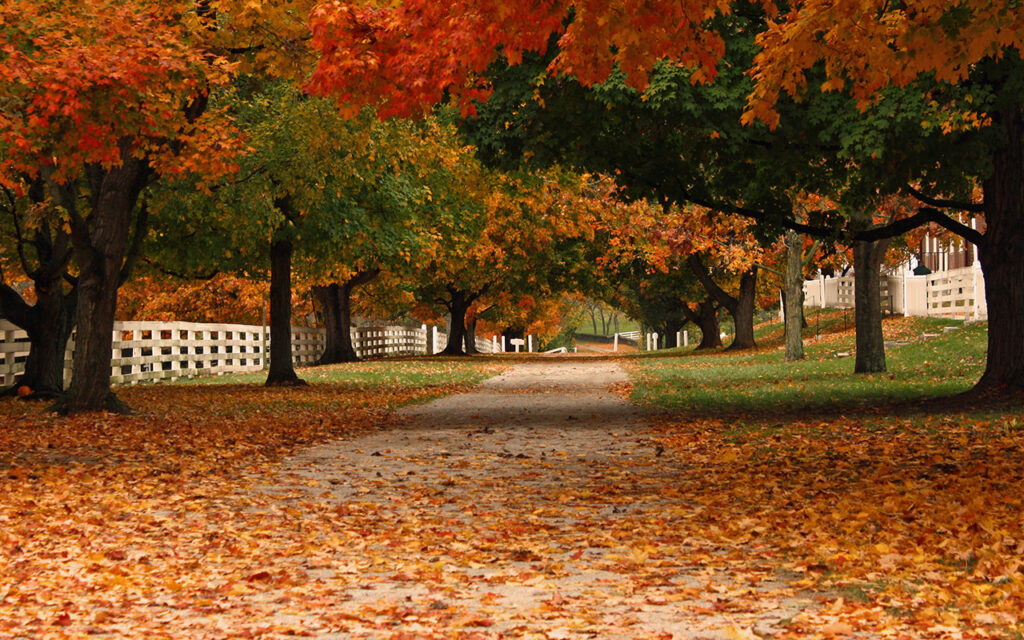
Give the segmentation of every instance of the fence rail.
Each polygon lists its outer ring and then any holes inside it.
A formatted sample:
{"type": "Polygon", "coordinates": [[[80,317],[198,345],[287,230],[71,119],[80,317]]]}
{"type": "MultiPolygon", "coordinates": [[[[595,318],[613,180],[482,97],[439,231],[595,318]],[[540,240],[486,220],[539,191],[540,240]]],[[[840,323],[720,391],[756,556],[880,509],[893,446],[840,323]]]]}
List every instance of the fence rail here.
{"type": "MultiPolygon", "coordinates": [[[[948,270],[920,276],[906,274],[900,275],[881,275],[880,280],[882,311],[908,316],[936,316],[969,319],[986,319],[987,313],[983,274],[976,263],[969,267],[948,270]]],[[[822,278],[804,282],[805,306],[812,307],[854,308],[853,276],[844,276],[833,278],[822,278]]]]}
{"type": "MultiPolygon", "coordinates": [[[[111,362],[111,383],[117,385],[230,373],[259,371],[265,368],[270,341],[269,327],[249,325],[171,322],[116,322],[114,328],[111,362]]],[[[352,328],[353,347],[359,357],[388,357],[436,353],[445,347],[446,336],[434,327],[381,326],[352,328]]],[[[29,341],[26,333],[7,321],[0,320],[0,386],[9,386],[22,373],[29,350],[29,341]]],[[[321,328],[292,327],[292,355],[296,366],[315,364],[324,348],[326,331],[321,328]]],[[[64,382],[70,382],[74,340],[72,335],[65,352],[64,382]]],[[[477,339],[477,348],[482,352],[491,352],[491,341],[477,339]]]]}

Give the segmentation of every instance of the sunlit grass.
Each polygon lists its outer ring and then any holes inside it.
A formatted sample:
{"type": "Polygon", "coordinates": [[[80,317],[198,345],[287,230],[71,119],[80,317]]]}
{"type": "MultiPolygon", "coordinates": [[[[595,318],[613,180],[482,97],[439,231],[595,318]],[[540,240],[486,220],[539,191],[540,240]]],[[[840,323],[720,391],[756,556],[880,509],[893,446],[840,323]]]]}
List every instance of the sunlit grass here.
{"type": "MultiPolygon", "coordinates": [[[[777,340],[762,339],[764,345],[758,351],[734,353],[721,351],[705,354],[676,350],[655,353],[636,360],[633,366],[636,383],[633,400],[644,405],[685,408],[702,411],[743,412],[840,406],[869,407],[879,403],[950,395],[967,390],[978,380],[984,367],[988,325],[982,323],[965,326],[957,321],[917,318],[896,318],[886,321],[887,339],[909,343],[887,348],[887,372],[875,374],[854,374],[854,335],[852,329],[822,335],[806,344],[806,360],[787,364],[777,340]],[[926,333],[939,334],[926,339],[921,336],[926,333]],[[957,328],[951,331],[943,330],[948,326],[957,328]]],[[[830,329],[841,325],[833,314],[829,319],[830,329]]],[[[762,334],[771,335],[777,327],[769,327],[762,334]]]]}

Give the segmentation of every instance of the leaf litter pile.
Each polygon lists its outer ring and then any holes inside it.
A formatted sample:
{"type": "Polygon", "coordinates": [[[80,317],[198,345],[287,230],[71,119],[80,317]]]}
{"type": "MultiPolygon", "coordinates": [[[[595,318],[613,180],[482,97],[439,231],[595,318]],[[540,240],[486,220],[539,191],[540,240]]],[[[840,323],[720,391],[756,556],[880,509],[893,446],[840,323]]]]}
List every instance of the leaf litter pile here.
{"type": "MultiPolygon", "coordinates": [[[[60,637],[598,638],[1020,638],[1024,597],[1023,418],[1019,412],[894,416],[878,413],[729,417],[655,413],[632,423],[574,410],[552,422],[557,428],[505,434],[486,412],[465,412],[460,427],[410,433],[397,428],[389,409],[466,388],[449,376],[434,385],[332,384],[289,390],[234,386],[132,388],[120,393],[138,414],[55,419],[10,400],[0,404],[0,638],[60,637]],[[372,464],[356,475],[343,465],[297,474],[293,454],[318,447],[372,464]]],[[[554,389],[502,399],[527,403],[581,394],[554,389]]]]}

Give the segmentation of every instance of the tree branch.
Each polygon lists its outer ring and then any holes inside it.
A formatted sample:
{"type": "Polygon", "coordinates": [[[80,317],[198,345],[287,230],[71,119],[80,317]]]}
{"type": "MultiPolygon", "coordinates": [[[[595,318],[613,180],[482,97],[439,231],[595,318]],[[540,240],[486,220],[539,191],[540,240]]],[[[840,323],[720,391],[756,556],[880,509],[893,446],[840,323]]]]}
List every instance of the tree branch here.
{"type": "Polygon", "coordinates": [[[172,270],[165,267],[153,260],[147,257],[142,257],[143,262],[160,272],[183,280],[200,280],[207,281],[212,279],[221,273],[218,269],[211,272],[202,274],[189,274],[172,270]]]}
{"type": "Polygon", "coordinates": [[[984,235],[977,231],[951,218],[937,209],[929,207],[920,207],[917,214],[907,218],[901,219],[887,225],[854,233],[848,235],[848,239],[852,241],[874,241],[898,236],[926,223],[933,222],[960,236],[976,245],[982,244],[984,240],[984,235]]]}
{"type": "Polygon", "coordinates": [[[972,203],[941,199],[930,197],[909,184],[905,184],[903,189],[912,196],[924,204],[933,207],[958,209],[970,212],[978,213],[982,213],[986,210],[983,204],[972,203]]]}
{"type": "Polygon", "coordinates": [[[27,304],[19,293],[7,284],[0,284],[0,317],[8,320],[15,325],[24,330],[28,330],[34,323],[33,312],[33,308],[27,304]]]}
{"type": "Polygon", "coordinates": [[[698,255],[694,254],[690,254],[687,258],[687,263],[691,270],[711,297],[717,301],[721,306],[732,312],[738,304],[738,300],[730,295],[716,283],[713,280],[708,270],[698,255]]]}

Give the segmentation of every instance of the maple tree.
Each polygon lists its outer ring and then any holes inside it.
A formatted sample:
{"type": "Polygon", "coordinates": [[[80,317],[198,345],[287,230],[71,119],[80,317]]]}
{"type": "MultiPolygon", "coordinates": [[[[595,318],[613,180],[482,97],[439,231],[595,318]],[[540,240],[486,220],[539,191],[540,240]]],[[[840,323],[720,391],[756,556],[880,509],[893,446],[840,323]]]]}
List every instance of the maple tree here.
{"type": "MultiPolygon", "coordinates": [[[[383,101],[386,109],[403,113],[419,112],[449,92],[471,113],[502,87],[493,83],[495,63],[504,60],[515,69],[539,59],[541,72],[523,72],[518,79],[528,87],[503,113],[523,116],[524,128],[536,125],[536,112],[549,104],[547,88],[573,75],[586,87],[610,80],[642,89],[644,100],[659,106],[661,92],[707,82],[712,105],[736,98],[738,90],[751,95],[743,124],[769,123],[774,137],[738,132],[739,112],[730,113],[731,128],[697,126],[704,147],[755,152],[760,144],[773,152],[764,163],[731,162],[718,163],[742,185],[752,166],[783,178],[775,186],[737,199],[679,184],[672,189],[690,201],[827,237],[839,235],[852,242],[885,240],[932,220],[992,249],[982,252],[995,275],[985,280],[991,292],[992,351],[988,369],[978,388],[1021,387],[1024,340],[1014,325],[1024,298],[1003,295],[1019,277],[1011,234],[989,226],[988,238],[939,211],[949,207],[974,210],[1020,211],[1014,186],[1020,114],[1020,17],[1015,11],[986,3],[912,3],[796,2],[777,16],[775,4],[718,3],[682,19],[678,29],[668,28],[654,14],[672,15],[681,5],[666,2],[586,4],[578,16],[561,3],[525,6],[516,11],[458,2],[437,11],[414,0],[384,7],[354,7],[342,2],[325,3],[313,13],[314,45],[324,54],[310,85],[313,91],[337,93],[343,102],[383,101]],[[775,154],[804,147],[815,160],[801,163],[832,186],[856,183],[841,211],[821,212],[822,218],[799,224],[779,190],[794,188],[792,169],[799,163],[778,162],[775,154]],[[862,229],[844,213],[864,207],[870,193],[888,194],[903,189],[915,194],[923,204],[913,215],[884,226],[862,229]],[[985,206],[928,194],[962,194],[966,176],[985,180],[985,206]],[[730,60],[730,46],[758,34],[756,62],[751,60],[755,48],[730,60]],[[657,84],[660,69],[685,77],[685,82],[657,84]],[[756,84],[720,81],[733,75],[756,84]],[[739,31],[721,31],[721,25],[744,25],[739,31]],[[926,191],[909,186],[923,180],[926,191]],[[800,101],[778,99],[784,92],[800,101]],[[455,45],[436,46],[449,38],[455,45]]],[[[499,140],[517,126],[517,118],[502,116],[493,131],[499,140]]],[[[636,155],[630,168],[651,166],[648,156],[636,155]]],[[[647,130],[661,133],[681,130],[671,125],[647,130]]],[[[546,148],[575,150],[582,147],[555,143],[546,148]]],[[[553,128],[544,130],[548,142],[559,139],[553,128]]]]}
{"type": "Polygon", "coordinates": [[[436,134],[436,122],[417,123],[398,119],[380,122],[370,111],[346,122],[340,118],[333,104],[320,100],[321,108],[331,127],[329,136],[339,141],[340,149],[327,186],[336,196],[328,215],[318,215],[307,224],[300,238],[304,248],[299,268],[307,279],[316,283],[313,288],[324,314],[328,337],[321,364],[358,360],[350,338],[352,292],[383,274],[391,280],[401,280],[422,267],[420,257],[431,244],[447,240],[430,234],[430,225],[424,223],[424,209],[430,209],[433,196],[426,176],[436,155],[455,154],[460,148],[444,148],[455,141],[436,134]]]}
{"type": "Polygon", "coordinates": [[[230,170],[231,132],[216,112],[204,112],[206,94],[226,78],[227,62],[192,46],[194,31],[180,21],[183,5],[149,2],[64,2],[58,0],[26,3],[9,0],[0,7],[4,29],[0,38],[3,105],[0,115],[0,143],[4,150],[0,178],[8,189],[39,178],[47,185],[45,197],[59,210],[68,233],[77,270],[77,339],[71,386],[59,406],[65,411],[123,408],[109,388],[111,340],[117,289],[131,266],[146,229],[148,210],[142,194],[156,176],[200,172],[213,174],[230,170]]]}
{"type": "Polygon", "coordinates": [[[1024,195],[1019,187],[1024,170],[1024,101],[1020,87],[1024,76],[1022,14],[1011,5],[971,1],[953,4],[918,1],[894,5],[884,2],[817,2],[797,2],[759,38],[760,50],[752,70],[756,84],[749,101],[748,118],[777,124],[774,106],[786,95],[801,98],[812,88],[851,95],[865,113],[885,113],[917,99],[924,107],[924,113],[880,129],[878,139],[891,141],[893,129],[903,133],[904,144],[888,144],[871,150],[890,174],[889,189],[903,187],[922,202],[914,219],[934,221],[977,244],[985,279],[990,338],[986,370],[976,389],[1024,388],[1024,336],[1019,321],[1024,311],[1024,296],[1016,285],[1024,276],[1021,237],[1024,195]],[[987,230],[981,234],[940,211],[944,209],[984,213],[987,230]],[[962,188],[964,176],[979,179],[983,193],[980,203],[969,200],[970,190],[962,188]],[[958,200],[931,194],[966,194],[958,200]],[[823,66],[824,78],[817,87],[823,66]],[[913,188],[920,181],[924,189],[913,188]]]}

